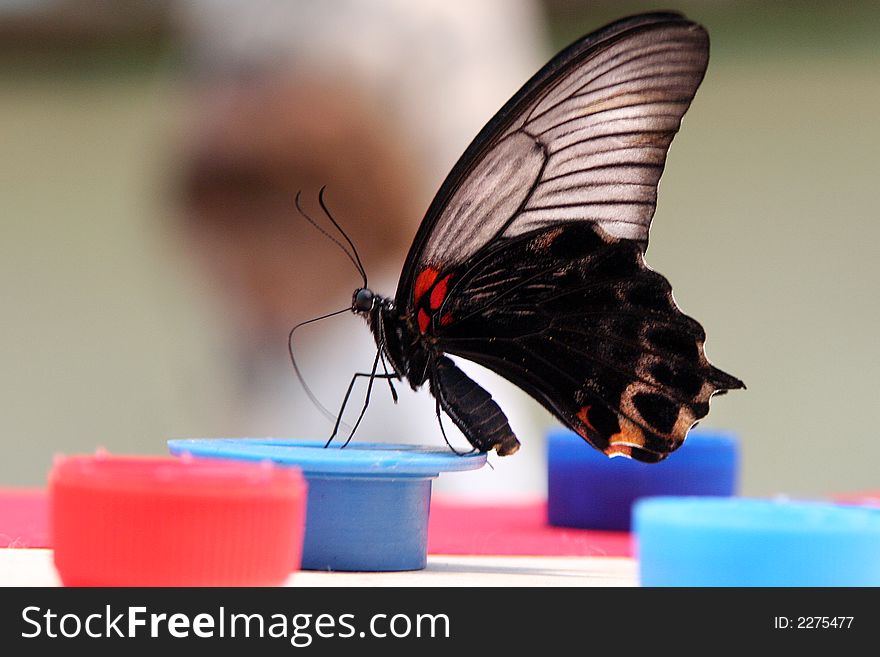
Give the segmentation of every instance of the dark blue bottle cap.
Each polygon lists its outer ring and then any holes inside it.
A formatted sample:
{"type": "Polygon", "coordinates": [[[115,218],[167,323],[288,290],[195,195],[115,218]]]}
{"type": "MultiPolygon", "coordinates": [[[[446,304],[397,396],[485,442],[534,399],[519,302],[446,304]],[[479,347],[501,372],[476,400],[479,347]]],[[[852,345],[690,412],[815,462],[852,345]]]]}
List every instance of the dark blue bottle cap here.
{"type": "Polygon", "coordinates": [[[194,456],[251,460],[270,460],[276,463],[298,466],[308,481],[308,496],[302,568],[313,570],[359,571],[394,571],[423,569],[427,561],[427,531],[432,479],[444,472],[478,469],[486,462],[486,455],[477,453],[460,456],[446,449],[440,450],[411,445],[372,443],[351,444],[342,450],[337,444],[324,449],[323,442],[279,439],[197,439],[167,441],[172,454],[190,453],[194,456]]]}
{"type": "Polygon", "coordinates": [[[692,498],[657,498],[641,500],[634,507],[634,523],[637,541],[641,585],[646,586],[880,586],[880,509],[848,507],[825,502],[781,501],[739,498],[696,497],[692,498]]]}
{"type": "Polygon", "coordinates": [[[628,531],[631,526],[632,505],[639,498],[662,495],[696,495],[729,496],[736,494],[738,470],[738,440],[733,433],[707,430],[692,430],[680,448],[660,463],[648,464],[620,457],[610,458],[593,448],[575,433],[567,430],[553,430],[548,436],[548,522],[555,526],[622,531],[628,531]]]}

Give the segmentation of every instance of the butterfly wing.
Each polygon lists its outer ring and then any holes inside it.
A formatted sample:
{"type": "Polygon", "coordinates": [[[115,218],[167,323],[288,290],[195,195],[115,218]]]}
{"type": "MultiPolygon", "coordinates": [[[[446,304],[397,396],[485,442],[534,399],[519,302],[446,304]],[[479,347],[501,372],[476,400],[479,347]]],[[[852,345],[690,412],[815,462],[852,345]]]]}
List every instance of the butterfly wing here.
{"type": "Polygon", "coordinates": [[[674,13],[644,15],[618,21],[576,42],[553,58],[494,116],[466,150],[440,188],[426,214],[407,257],[396,296],[398,307],[413,305],[419,275],[428,269],[452,269],[500,237],[510,237],[538,228],[568,222],[591,222],[612,236],[637,241],[644,250],[655,206],[658,182],[666,160],[667,149],[705,73],[708,57],[708,36],[703,28],[674,13]]]}
{"type": "Polygon", "coordinates": [[[705,333],[700,325],[677,308],[667,279],[647,267],[637,242],[610,237],[588,224],[565,224],[499,241],[496,247],[447,274],[453,283],[427,328],[441,350],[472,360],[508,378],[536,398],[560,420],[608,455],[625,455],[642,461],[657,462],[681,445],[691,426],[708,413],[710,397],[720,391],[743,387],[742,382],[709,364],[704,352],[705,333]]]}
{"type": "MultiPolygon", "coordinates": [[[[602,451],[649,461],[660,460],[682,443],[689,427],[706,414],[711,395],[743,384],[710,365],[704,356],[702,327],[675,306],[667,280],[645,266],[643,256],[668,148],[703,77],[708,59],[708,37],[701,27],[676,14],[649,14],[619,21],[571,45],[537,73],[483,129],[447,177],[429,209],[407,258],[395,301],[413,330],[439,350],[468,358],[501,374],[542,402],[556,416],[602,451]]],[[[487,419],[463,402],[455,410],[459,426],[474,427],[487,419]]]]}

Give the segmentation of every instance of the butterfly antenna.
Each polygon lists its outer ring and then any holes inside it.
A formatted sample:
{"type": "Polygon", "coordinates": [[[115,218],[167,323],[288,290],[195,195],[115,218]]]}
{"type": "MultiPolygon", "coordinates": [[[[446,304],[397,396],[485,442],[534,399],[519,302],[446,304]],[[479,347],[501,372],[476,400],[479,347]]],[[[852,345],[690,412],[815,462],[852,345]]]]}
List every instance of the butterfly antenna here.
{"type": "MultiPolygon", "coordinates": [[[[354,255],[337,239],[320,226],[303,208],[301,204],[301,191],[298,191],[295,197],[295,206],[302,216],[315,228],[326,237],[336,244],[346,255],[358,271],[364,281],[364,287],[367,287],[366,280],[366,275],[356,251],[354,255]]],[[[331,219],[338,230],[341,230],[336,222],[331,219]]],[[[343,234],[350,245],[351,241],[343,234]]]]}
{"type": "Polygon", "coordinates": [[[350,308],[347,307],[325,315],[301,322],[296,325],[290,330],[288,338],[288,347],[290,359],[297,377],[308,397],[318,410],[330,420],[337,420],[336,415],[328,410],[316,397],[307,384],[298,366],[294,353],[293,340],[294,332],[302,326],[350,311],[350,308]]]}
{"type": "Polygon", "coordinates": [[[355,245],[331,214],[327,207],[324,199],[326,186],[322,186],[319,192],[319,203],[325,214],[349,245],[354,255],[356,261],[356,265],[363,279],[364,287],[368,287],[367,282],[367,276],[355,245]]]}

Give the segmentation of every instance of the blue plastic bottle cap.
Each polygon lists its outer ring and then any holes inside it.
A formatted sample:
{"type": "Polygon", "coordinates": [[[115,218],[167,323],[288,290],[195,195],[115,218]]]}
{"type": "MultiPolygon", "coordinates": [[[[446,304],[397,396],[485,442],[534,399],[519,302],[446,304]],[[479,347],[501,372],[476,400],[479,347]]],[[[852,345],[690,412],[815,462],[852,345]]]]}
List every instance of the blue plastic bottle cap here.
{"type": "Polygon", "coordinates": [[[642,500],[634,507],[634,524],[637,537],[641,585],[646,586],[880,586],[880,509],[846,507],[824,502],[797,502],[754,499],[696,497],[692,498],[658,498],[642,500]]]}
{"type": "Polygon", "coordinates": [[[548,436],[548,523],[555,526],[622,531],[630,530],[633,503],[639,498],[662,495],[705,495],[728,496],[736,494],[738,470],[738,440],[734,434],[707,430],[695,430],[690,433],[682,446],[665,460],[654,465],[623,458],[610,458],[590,446],[579,435],[567,430],[554,430],[548,436]]]}
{"type": "Polygon", "coordinates": [[[274,439],[197,439],[168,441],[169,449],[174,454],[188,453],[197,456],[269,461],[301,467],[308,484],[308,496],[302,568],[312,570],[357,571],[394,571],[423,569],[427,562],[427,531],[432,481],[440,472],[474,470],[486,462],[486,454],[457,455],[447,449],[441,450],[409,445],[374,443],[356,443],[341,450],[336,444],[324,449],[323,442],[274,439]]]}

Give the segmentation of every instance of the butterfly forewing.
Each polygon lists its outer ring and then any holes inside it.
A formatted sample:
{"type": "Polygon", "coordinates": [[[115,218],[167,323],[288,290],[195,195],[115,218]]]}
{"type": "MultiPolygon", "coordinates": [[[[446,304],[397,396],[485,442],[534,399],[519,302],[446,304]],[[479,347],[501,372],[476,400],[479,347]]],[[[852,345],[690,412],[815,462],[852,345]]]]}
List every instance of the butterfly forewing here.
{"type": "Polygon", "coordinates": [[[708,59],[708,37],[701,27],[675,14],[654,14],[622,21],[581,40],[553,58],[483,129],[447,178],[427,214],[408,257],[397,296],[398,303],[411,303],[415,279],[426,266],[453,268],[501,236],[513,236],[563,222],[592,222],[613,236],[638,241],[644,248],[655,207],[657,185],[665,163],[667,149],[704,75],[708,59]]]}

